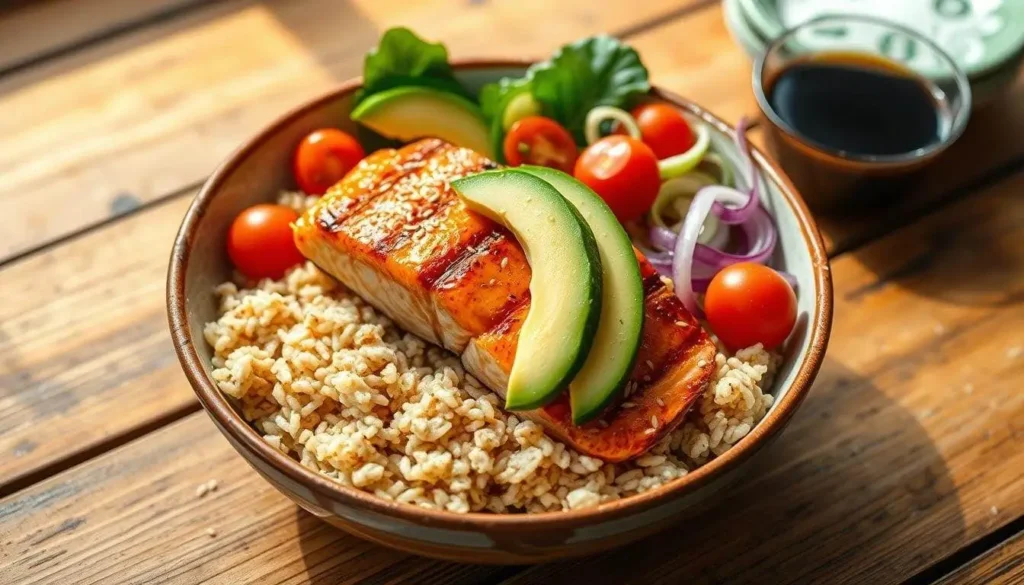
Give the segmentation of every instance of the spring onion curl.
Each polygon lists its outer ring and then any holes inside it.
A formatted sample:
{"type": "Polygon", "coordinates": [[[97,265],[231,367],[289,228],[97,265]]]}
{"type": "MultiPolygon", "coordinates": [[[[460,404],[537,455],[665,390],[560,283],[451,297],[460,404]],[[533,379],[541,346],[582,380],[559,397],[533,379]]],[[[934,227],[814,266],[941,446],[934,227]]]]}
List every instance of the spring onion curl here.
{"type": "Polygon", "coordinates": [[[588,145],[593,144],[602,138],[601,124],[607,120],[618,122],[628,133],[632,137],[638,140],[642,138],[641,132],[634,118],[627,112],[619,108],[608,106],[596,106],[589,111],[585,120],[584,134],[588,145]]]}
{"type": "Polygon", "coordinates": [[[710,152],[706,154],[697,167],[697,172],[705,173],[710,175],[716,177],[716,183],[730,187],[734,186],[734,173],[732,167],[723,160],[721,156],[714,152],[710,152]]]}
{"type": "MultiPolygon", "coordinates": [[[[655,226],[670,234],[673,242],[679,227],[679,219],[674,221],[676,231],[672,231],[665,216],[668,211],[674,211],[677,218],[683,218],[695,194],[703,187],[716,184],[715,178],[700,172],[694,171],[680,177],[669,180],[663,183],[658,195],[649,213],[651,222],[655,226]]],[[[698,239],[699,243],[718,247],[725,244],[727,237],[727,230],[720,229],[720,223],[717,216],[709,215],[698,239]]],[[[665,243],[658,246],[664,250],[672,250],[673,243],[665,243]]],[[[653,243],[655,235],[651,237],[653,243]]],[[[662,242],[668,241],[663,238],[662,242]]]]}
{"type": "Polygon", "coordinates": [[[694,125],[697,133],[696,142],[690,149],[683,153],[663,159],[658,162],[659,171],[662,181],[680,177],[697,167],[707,152],[710,144],[710,132],[705,125],[699,123],[694,125]]]}
{"type": "Polygon", "coordinates": [[[651,223],[661,227],[668,227],[670,222],[666,216],[668,211],[682,212],[676,214],[676,221],[680,221],[685,214],[685,209],[680,209],[679,203],[689,204],[693,197],[702,187],[719,183],[714,177],[696,170],[681,177],[665,181],[661,187],[649,213],[651,223]]]}

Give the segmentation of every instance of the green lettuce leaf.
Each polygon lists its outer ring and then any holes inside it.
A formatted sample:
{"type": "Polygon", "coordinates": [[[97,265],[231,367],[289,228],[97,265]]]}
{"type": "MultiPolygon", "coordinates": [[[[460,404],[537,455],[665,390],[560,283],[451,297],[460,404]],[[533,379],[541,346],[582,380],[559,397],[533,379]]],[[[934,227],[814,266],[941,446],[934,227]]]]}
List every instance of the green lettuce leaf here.
{"type": "Polygon", "coordinates": [[[650,89],[647,70],[634,49],[609,36],[598,36],[580,40],[563,47],[557,51],[551,60],[537,65],[533,69],[532,93],[543,106],[546,114],[563,124],[573,135],[579,144],[585,144],[584,129],[586,115],[593,107],[601,105],[626,107],[635,96],[646,94],[650,89]]]}
{"type": "Polygon", "coordinates": [[[597,36],[580,40],[564,46],[549,60],[532,65],[523,78],[505,78],[483,87],[480,94],[481,107],[490,126],[492,139],[500,159],[504,140],[503,117],[509,103],[521,93],[528,92],[540,103],[542,114],[558,121],[571,132],[578,144],[585,144],[584,127],[587,113],[594,107],[600,105],[627,107],[639,96],[649,92],[648,72],[634,49],[609,36],[597,36]]]}
{"type": "Polygon", "coordinates": [[[363,76],[363,87],[356,97],[357,103],[370,95],[397,87],[408,86],[423,86],[450,92],[471,99],[471,95],[456,81],[449,63],[447,49],[443,44],[426,42],[407,28],[399,27],[387,30],[383,35],[378,46],[367,53],[364,63],[363,76]]]}

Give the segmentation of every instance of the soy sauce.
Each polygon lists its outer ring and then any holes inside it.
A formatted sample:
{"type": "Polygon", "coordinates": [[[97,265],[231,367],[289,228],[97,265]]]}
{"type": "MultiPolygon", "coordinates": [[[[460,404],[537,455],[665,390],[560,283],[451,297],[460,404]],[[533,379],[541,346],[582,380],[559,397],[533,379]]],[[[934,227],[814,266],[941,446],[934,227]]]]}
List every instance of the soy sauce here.
{"type": "Polygon", "coordinates": [[[785,65],[766,82],[764,95],[777,120],[769,120],[769,143],[784,169],[796,183],[811,207],[821,210],[833,208],[835,202],[872,203],[890,197],[906,187],[904,179],[928,158],[917,154],[944,141],[950,133],[951,117],[942,89],[931,81],[895,63],[873,55],[854,53],[820,53],[806,59],[798,59],[785,65]]]}
{"type": "Polygon", "coordinates": [[[817,59],[794,63],[780,72],[771,86],[768,99],[775,112],[804,138],[834,150],[856,155],[894,155],[908,153],[941,141],[943,137],[944,124],[938,103],[928,84],[922,79],[879,64],[885,62],[865,63],[862,57],[859,61],[817,59]]]}

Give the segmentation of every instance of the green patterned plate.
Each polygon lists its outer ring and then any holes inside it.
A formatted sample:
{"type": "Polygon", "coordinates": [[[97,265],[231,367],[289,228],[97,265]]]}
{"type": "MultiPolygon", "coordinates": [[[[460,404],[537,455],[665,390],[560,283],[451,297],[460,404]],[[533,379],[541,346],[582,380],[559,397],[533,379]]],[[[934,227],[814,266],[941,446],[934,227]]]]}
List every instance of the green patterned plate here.
{"type": "MultiPolygon", "coordinates": [[[[736,0],[746,20],[761,38],[773,39],[785,30],[815,17],[830,14],[853,14],[881,18],[907,27],[931,38],[949,54],[971,78],[982,76],[1003,68],[1020,58],[1024,47],[1024,0],[736,0]]],[[[899,38],[891,33],[875,39],[864,39],[876,44],[880,50],[898,60],[915,59],[915,48],[911,39],[899,38]]],[[[864,33],[852,24],[847,30],[835,33],[854,36],[864,33]]]]}
{"type": "Polygon", "coordinates": [[[768,44],[766,40],[759,35],[752,25],[745,20],[743,11],[740,5],[741,0],[723,0],[723,12],[726,26],[734,40],[738,43],[753,60],[763,51],[768,44]]]}

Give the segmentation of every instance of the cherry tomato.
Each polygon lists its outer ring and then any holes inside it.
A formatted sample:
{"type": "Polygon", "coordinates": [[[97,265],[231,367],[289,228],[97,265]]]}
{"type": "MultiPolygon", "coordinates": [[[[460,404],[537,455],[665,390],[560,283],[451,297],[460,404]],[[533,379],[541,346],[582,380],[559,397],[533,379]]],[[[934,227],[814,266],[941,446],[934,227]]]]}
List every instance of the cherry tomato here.
{"type": "Polygon", "coordinates": [[[620,222],[634,219],[648,211],[656,198],[661,184],[656,157],[650,148],[642,142],[628,136],[613,135],[602,138],[587,148],[578,159],[575,167],[574,176],[595,191],[610,207],[620,222]]]}
{"type": "Polygon", "coordinates": [[[571,134],[561,125],[552,119],[540,116],[528,116],[513,123],[504,139],[503,152],[507,164],[514,166],[529,164],[544,166],[571,173],[577,158],[577,147],[571,134]]]}
{"type": "Polygon", "coordinates": [[[269,278],[276,279],[281,278],[288,269],[302,262],[303,257],[295,245],[290,224],[298,219],[298,214],[293,209],[281,205],[267,204],[259,204],[245,210],[236,217],[229,230],[227,243],[228,255],[235,267],[247,277],[253,279],[269,278]]]}
{"type": "Polygon", "coordinates": [[[710,327],[721,340],[731,349],[740,349],[760,343],[767,349],[772,349],[780,345],[791,332],[795,323],[797,311],[797,300],[793,289],[783,277],[772,269],[756,263],[744,262],[726,267],[713,278],[706,293],[704,307],[710,327]]]}
{"type": "Polygon", "coordinates": [[[690,149],[696,142],[694,133],[682,115],[674,108],[668,105],[659,103],[641,104],[633,110],[632,114],[641,132],[643,142],[651,148],[659,160],[683,153],[690,149]]]}
{"type": "Polygon", "coordinates": [[[327,128],[314,131],[305,137],[296,148],[293,163],[293,172],[297,183],[301,190],[308,194],[321,195],[330,187],[343,178],[365,155],[363,148],[352,136],[340,130],[327,128]]]}

